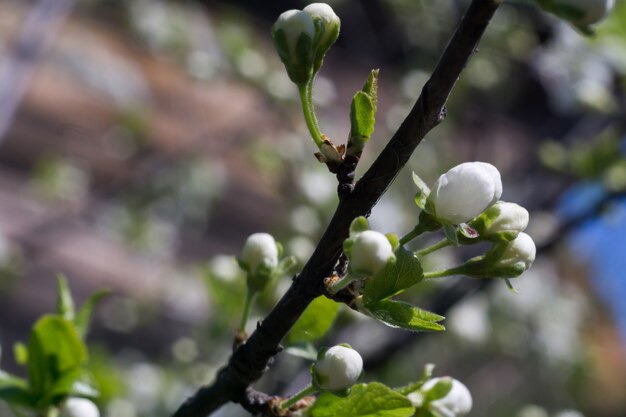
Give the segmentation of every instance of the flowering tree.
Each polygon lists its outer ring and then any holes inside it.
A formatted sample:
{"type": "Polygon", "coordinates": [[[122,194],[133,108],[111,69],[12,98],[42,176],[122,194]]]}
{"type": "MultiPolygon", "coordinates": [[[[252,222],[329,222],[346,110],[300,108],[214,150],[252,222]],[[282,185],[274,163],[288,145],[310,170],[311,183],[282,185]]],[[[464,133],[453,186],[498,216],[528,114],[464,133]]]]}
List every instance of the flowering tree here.
{"type": "MultiPolygon", "coordinates": [[[[272,279],[290,272],[295,262],[283,253],[282,246],[268,233],[255,233],[248,238],[237,262],[247,276],[247,293],[232,356],[212,384],[202,388],[179,408],[174,417],[196,417],[208,415],[227,402],[237,402],[252,413],[267,415],[358,416],[362,415],[460,417],[472,410],[471,394],[461,382],[449,377],[434,378],[432,365],[404,387],[391,388],[376,382],[356,385],[363,370],[363,359],[348,343],[320,350],[311,368],[311,383],[290,398],[280,398],[259,392],[249,387],[266,373],[272,358],[280,352],[282,339],[307,316],[307,307],[324,296],[390,326],[415,331],[441,331],[443,317],[393,298],[424,281],[459,274],[478,279],[502,278],[513,289],[510,279],[520,276],[535,261],[536,245],[524,231],[530,218],[527,210],[514,203],[501,201],[502,183],[497,168],[484,162],[464,162],[441,175],[431,188],[414,173],[416,189],[415,203],[421,211],[417,224],[402,237],[371,230],[366,217],[427,134],[446,118],[446,101],[501,2],[496,0],[473,0],[414,107],[379,156],[362,178],[355,182],[355,170],[375,128],[378,70],[371,71],[362,89],[354,95],[350,111],[351,130],[346,144],[337,144],[323,133],[312,101],[314,81],[326,53],[340,34],[340,19],[328,5],[317,3],[281,14],[272,29],[275,47],[300,95],[304,119],[317,150],[315,157],[337,176],[339,205],[310,260],[295,276],[291,287],[250,336],[245,330],[251,305],[272,279]],[[486,252],[455,267],[425,272],[420,258],[446,246],[472,245],[479,243],[488,245],[486,252]],[[442,232],[443,240],[413,252],[406,246],[421,234],[442,232]]],[[[86,350],[82,342],[91,310],[100,295],[96,295],[76,314],[68,290],[61,279],[57,315],[42,318],[34,328],[24,359],[29,368],[28,381],[0,373],[0,398],[51,417],[62,411],[72,416],[98,416],[98,410],[85,398],[92,396],[81,369],[86,350]],[[60,349],[49,349],[56,343],[60,349]]],[[[536,0],[542,8],[565,19],[585,34],[593,33],[590,26],[601,20],[612,7],[612,1],[592,0],[571,1],[536,0]]]]}

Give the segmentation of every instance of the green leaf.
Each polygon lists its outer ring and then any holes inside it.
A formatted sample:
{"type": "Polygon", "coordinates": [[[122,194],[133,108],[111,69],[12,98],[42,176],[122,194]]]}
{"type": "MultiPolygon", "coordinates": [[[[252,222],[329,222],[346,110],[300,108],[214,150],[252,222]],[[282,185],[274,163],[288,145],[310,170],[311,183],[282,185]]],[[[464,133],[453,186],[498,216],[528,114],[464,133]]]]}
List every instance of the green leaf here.
{"type": "Polygon", "coordinates": [[[73,324],[59,316],[45,315],[33,326],[28,345],[28,374],[31,390],[36,397],[44,397],[57,381],[65,377],[65,375],[76,371],[87,358],[86,348],[73,324]]]}
{"type": "Polygon", "coordinates": [[[26,365],[28,361],[28,349],[26,345],[24,343],[20,342],[16,342],[13,347],[15,362],[20,365],[26,365]]]}
{"type": "Polygon", "coordinates": [[[351,222],[350,229],[349,233],[351,237],[354,235],[364,231],[369,230],[369,224],[367,219],[363,216],[360,216],[356,218],[351,222]]]}
{"type": "Polygon", "coordinates": [[[452,378],[447,377],[443,377],[426,393],[425,398],[425,402],[430,402],[435,401],[444,397],[451,391],[453,384],[452,378]]]}
{"type": "Polygon", "coordinates": [[[414,172],[412,174],[413,181],[417,187],[418,191],[415,196],[415,202],[418,207],[423,210],[426,206],[427,199],[431,191],[425,182],[414,172]]]}
{"type": "Polygon", "coordinates": [[[33,400],[26,381],[22,379],[2,371],[0,371],[0,400],[4,400],[11,405],[17,405],[30,407],[34,405],[33,400]]]}
{"type": "Polygon", "coordinates": [[[75,316],[75,311],[73,299],[68,284],[67,280],[65,276],[60,273],[57,277],[58,292],[57,297],[57,314],[61,316],[65,319],[69,321],[73,321],[75,316]]]}
{"type": "Polygon", "coordinates": [[[373,105],[375,112],[377,109],[377,91],[378,83],[379,69],[373,69],[370,73],[367,80],[362,89],[363,92],[367,94],[370,98],[373,105]]]}
{"type": "Polygon", "coordinates": [[[58,403],[69,396],[78,397],[94,398],[98,396],[98,392],[91,384],[91,376],[85,371],[81,369],[75,369],[64,374],[61,378],[57,379],[51,387],[47,390],[46,394],[37,401],[37,408],[45,408],[52,405],[58,405],[58,403]]]}
{"type": "Polygon", "coordinates": [[[336,317],[339,310],[339,303],[336,302],[323,296],[319,296],[309,305],[293,327],[287,338],[287,343],[292,344],[300,342],[310,342],[318,339],[325,335],[332,325],[336,317]]]}
{"type": "Polygon", "coordinates": [[[102,299],[110,294],[110,290],[104,289],[91,294],[85,302],[80,308],[75,318],[74,323],[79,335],[83,338],[85,337],[88,331],[92,314],[95,307],[102,299]]]}
{"type": "Polygon", "coordinates": [[[350,137],[354,139],[361,139],[363,142],[370,138],[374,131],[375,125],[375,105],[369,95],[362,91],[358,91],[354,96],[352,101],[350,113],[351,127],[350,137]]]}
{"type": "Polygon", "coordinates": [[[400,247],[395,253],[396,257],[395,262],[390,262],[378,273],[367,281],[365,286],[363,295],[365,304],[372,303],[389,298],[423,280],[423,272],[420,261],[410,252],[400,247]]]}
{"type": "Polygon", "coordinates": [[[365,313],[391,327],[401,328],[413,331],[439,331],[446,330],[444,326],[437,323],[446,318],[431,312],[426,311],[419,308],[403,302],[388,300],[385,300],[374,303],[365,305],[365,313]]]}
{"type": "Polygon", "coordinates": [[[374,382],[369,384],[360,384],[353,386],[351,392],[347,397],[343,398],[338,397],[329,393],[323,393],[317,400],[311,409],[311,417],[409,417],[413,415],[415,410],[410,401],[405,397],[382,384],[374,382]]]}

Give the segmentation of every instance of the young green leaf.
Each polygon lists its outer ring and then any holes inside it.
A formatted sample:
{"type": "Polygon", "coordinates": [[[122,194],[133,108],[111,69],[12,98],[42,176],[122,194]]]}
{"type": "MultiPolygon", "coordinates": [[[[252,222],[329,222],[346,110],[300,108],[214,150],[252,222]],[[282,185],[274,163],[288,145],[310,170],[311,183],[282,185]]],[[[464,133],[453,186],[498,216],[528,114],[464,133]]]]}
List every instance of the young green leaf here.
{"type": "Polygon", "coordinates": [[[352,387],[352,391],[347,397],[343,398],[338,397],[329,393],[322,394],[317,400],[311,409],[311,417],[318,417],[409,417],[413,415],[415,410],[410,401],[404,396],[392,390],[383,384],[374,382],[367,384],[359,384],[352,387]]]}
{"type": "Polygon", "coordinates": [[[66,277],[61,274],[60,273],[57,277],[58,292],[57,295],[57,314],[69,321],[74,320],[75,314],[75,309],[73,300],[69,286],[66,277]]]}
{"type": "Polygon", "coordinates": [[[423,210],[426,206],[427,199],[430,193],[430,189],[424,181],[414,172],[412,174],[413,181],[417,187],[418,191],[415,196],[415,202],[418,207],[423,210]]]}
{"type": "Polygon", "coordinates": [[[444,326],[437,323],[444,319],[444,317],[431,312],[426,311],[419,308],[403,302],[388,300],[378,301],[378,302],[364,305],[365,313],[391,327],[401,328],[413,331],[439,331],[446,330],[444,326]]]}
{"type": "Polygon", "coordinates": [[[451,378],[447,377],[443,377],[426,393],[425,400],[426,402],[430,402],[435,401],[444,397],[449,393],[453,386],[453,382],[451,378]]]}
{"type": "Polygon", "coordinates": [[[362,141],[368,140],[374,132],[375,124],[375,106],[370,96],[362,91],[358,91],[354,96],[352,101],[350,114],[351,128],[350,137],[362,141]]]}
{"type": "Polygon", "coordinates": [[[20,365],[26,365],[28,361],[28,349],[26,345],[24,343],[20,342],[16,342],[13,347],[14,357],[16,363],[20,365]]]}
{"type": "Polygon", "coordinates": [[[88,331],[92,314],[95,307],[102,299],[110,294],[110,290],[101,290],[92,294],[85,302],[80,308],[74,320],[75,326],[81,338],[85,337],[88,331]]]}
{"type": "Polygon", "coordinates": [[[423,277],[423,272],[420,261],[410,252],[402,248],[395,252],[396,257],[396,261],[389,263],[379,272],[368,280],[365,286],[363,295],[364,303],[368,304],[389,298],[410,287],[422,281],[423,277]]]}
{"type": "Polygon", "coordinates": [[[30,386],[34,395],[39,398],[44,397],[57,381],[63,378],[66,374],[75,372],[87,358],[87,350],[73,324],[59,316],[45,315],[37,321],[32,330],[28,345],[28,374],[30,386]]]}
{"type": "Polygon", "coordinates": [[[292,344],[300,342],[310,342],[318,339],[325,335],[332,325],[336,317],[339,310],[339,303],[336,302],[323,296],[319,296],[309,305],[293,327],[287,338],[287,343],[292,344]]]}

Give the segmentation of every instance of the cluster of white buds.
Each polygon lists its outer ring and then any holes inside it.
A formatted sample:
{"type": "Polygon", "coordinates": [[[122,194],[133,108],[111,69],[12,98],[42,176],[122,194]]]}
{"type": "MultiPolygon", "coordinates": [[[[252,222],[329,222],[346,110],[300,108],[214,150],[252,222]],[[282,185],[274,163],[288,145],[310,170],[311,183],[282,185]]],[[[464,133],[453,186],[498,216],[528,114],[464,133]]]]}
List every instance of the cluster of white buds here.
{"type": "Polygon", "coordinates": [[[439,378],[432,378],[425,383],[416,391],[407,396],[414,406],[420,408],[425,408],[435,415],[443,417],[462,417],[466,415],[471,411],[473,404],[471,393],[465,385],[458,380],[448,377],[443,377],[439,378]],[[441,384],[449,385],[449,391],[442,397],[433,400],[429,400],[432,391],[436,390],[436,387],[441,384]]]}
{"type": "Polygon", "coordinates": [[[326,350],[321,350],[318,354],[318,359],[312,366],[311,371],[313,378],[313,384],[318,390],[331,392],[340,394],[344,392],[354,385],[360,377],[363,371],[363,360],[359,353],[346,344],[340,344],[332,347],[326,350]]]}
{"type": "Polygon", "coordinates": [[[71,397],[65,402],[61,416],[64,417],[99,417],[100,413],[96,405],[91,401],[87,399],[83,398],[71,397]]]}
{"type": "Polygon", "coordinates": [[[280,15],[271,29],[275,47],[284,65],[291,80],[295,83],[300,85],[309,82],[320,68],[327,51],[336,40],[339,34],[340,26],[340,20],[331,7],[324,3],[313,3],[301,10],[289,10],[280,15]]]}
{"type": "Polygon", "coordinates": [[[468,162],[456,166],[438,178],[429,194],[426,204],[426,210],[436,218],[442,221],[454,224],[459,224],[467,222],[480,214],[500,199],[502,192],[502,184],[499,171],[492,165],[484,162],[468,162]]]}

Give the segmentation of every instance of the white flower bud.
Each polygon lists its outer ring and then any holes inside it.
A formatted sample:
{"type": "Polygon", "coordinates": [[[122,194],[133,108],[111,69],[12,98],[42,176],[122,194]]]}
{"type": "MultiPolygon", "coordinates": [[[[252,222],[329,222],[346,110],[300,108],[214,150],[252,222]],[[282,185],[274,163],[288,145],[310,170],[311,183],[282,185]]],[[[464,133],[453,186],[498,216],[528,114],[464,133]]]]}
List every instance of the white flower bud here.
{"type": "Polygon", "coordinates": [[[438,178],[428,198],[427,207],[432,207],[435,217],[456,224],[467,222],[475,217],[499,200],[502,193],[502,184],[499,172],[493,165],[481,162],[468,162],[456,166],[438,178]]]}
{"type": "Polygon", "coordinates": [[[573,23],[584,26],[592,25],[598,23],[604,19],[612,9],[614,6],[614,0],[558,0],[553,2],[555,6],[561,6],[579,10],[583,15],[577,19],[571,19],[573,23]]]}
{"type": "Polygon", "coordinates": [[[370,276],[374,275],[385,267],[390,259],[395,257],[392,246],[386,236],[376,231],[366,230],[358,234],[355,239],[350,251],[350,270],[355,273],[370,276]]]}
{"type": "Polygon", "coordinates": [[[331,7],[325,3],[314,3],[305,7],[303,11],[308,13],[313,20],[316,26],[316,35],[315,46],[316,50],[315,63],[315,67],[314,71],[317,72],[321,66],[325,54],[338,37],[340,28],[340,20],[331,7]]]}
{"type": "Polygon", "coordinates": [[[245,262],[249,268],[250,274],[255,274],[259,266],[264,265],[274,269],[278,264],[278,248],[275,240],[270,234],[264,233],[255,233],[248,237],[244,245],[242,252],[241,260],[245,262]]]}
{"type": "Polygon", "coordinates": [[[506,248],[503,253],[501,258],[493,265],[497,268],[509,268],[517,266],[521,271],[520,273],[530,268],[536,257],[536,247],[534,241],[528,234],[521,232],[518,237],[508,243],[506,248]]]}
{"type": "Polygon", "coordinates": [[[529,219],[529,213],[525,208],[517,204],[509,202],[499,201],[486,210],[479,216],[468,224],[477,231],[481,236],[485,237],[497,234],[508,233],[512,234],[512,237],[525,230],[528,225],[529,219]]]}
{"type": "Polygon", "coordinates": [[[287,70],[288,74],[292,81],[298,84],[304,83],[310,80],[313,74],[313,62],[315,57],[313,43],[316,34],[315,25],[311,16],[307,13],[303,11],[294,9],[286,11],[280,15],[272,28],[272,33],[276,49],[287,70]]]}
{"type": "Polygon", "coordinates": [[[346,390],[356,383],[362,372],[363,368],[363,360],[359,353],[354,349],[340,345],[337,345],[330,348],[325,352],[323,358],[319,359],[313,366],[314,379],[318,388],[329,391],[333,391],[346,390]]]}
{"type": "Polygon", "coordinates": [[[87,399],[81,398],[75,398],[73,397],[68,399],[65,403],[62,415],[64,417],[99,417],[100,415],[99,411],[96,405],[91,401],[87,399]]]}
{"type": "MultiPolygon", "coordinates": [[[[456,379],[450,378],[452,381],[452,388],[445,397],[435,400],[430,403],[430,408],[441,416],[450,417],[462,417],[466,415],[471,411],[473,403],[471,393],[465,385],[456,379]]],[[[433,378],[425,383],[420,389],[421,391],[426,392],[435,386],[442,378],[433,378]]]]}

